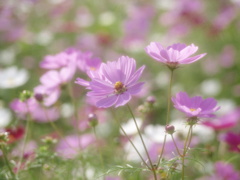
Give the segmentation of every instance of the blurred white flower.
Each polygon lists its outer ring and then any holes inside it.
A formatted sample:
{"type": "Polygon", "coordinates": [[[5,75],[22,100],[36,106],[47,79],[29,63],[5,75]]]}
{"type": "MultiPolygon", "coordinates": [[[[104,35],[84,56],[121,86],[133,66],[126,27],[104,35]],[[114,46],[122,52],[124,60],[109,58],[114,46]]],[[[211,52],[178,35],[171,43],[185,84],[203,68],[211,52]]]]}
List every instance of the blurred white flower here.
{"type": "MultiPolygon", "coordinates": [[[[129,135],[133,135],[137,133],[137,129],[136,127],[133,119],[130,119],[129,121],[123,124],[122,125],[123,128],[125,132],[129,135]]],[[[142,120],[140,118],[136,118],[136,121],[139,128],[140,128],[142,124],[142,120]]],[[[124,134],[121,130],[121,134],[124,135],[124,134]]]]}
{"type": "Polygon", "coordinates": [[[0,70],[0,80],[1,78],[0,84],[0,88],[6,89],[11,88],[15,88],[21,86],[26,83],[29,78],[29,76],[28,72],[24,69],[17,69],[16,65],[11,67],[0,70]]]}
{"type": "MultiPolygon", "coordinates": [[[[124,149],[126,153],[126,159],[129,161],[141,162],[141,159],[134,148],[133,147],[129,141],[124,145],[124,149]]],[[[140,154],[143,155],[145,154],[145,151],[141,140],[139,136],[138,135],[131,138],[131,139],[133,143],[136,147],[140,154]]],[[[151,143],[143,134],[142,137],[143,135],[143,139],[145,143],[146,147],[149,147],[151,143]]]]}
{"type": "Polygon", "coordinates": [[[0,63],[4,65],[9,65],[13,64],[13,63],[15,59],[16,53],[15,49],[11,48],[7,48],[9,49],[2,50],[0,53],[0,63]]]}
{"type": "Polygon", "coordinates": [[[229,112],[234,110],[236,107],[236,106],[235,102],[229,99],[220,99],[222,100],[218,100],[218,106],[219,106],[221,107],[219,111],[218,110],[217,114],[222,115],[223,115],[229,112]]]}
{"type": "Polygon", "coordinates": [[[72,105],[69,103],[64,103],[63,105],[62,103],[61,110],[61,116],[65,118],[70,118],[74,113],[74,109],[73,105],[72,105]]]}
{"type": "Polygon", "coordinates": [[[0,105],[0,118],[1,116],[0,121],[0,128],[4,128],[9,125],[9,124],[11,121],[11,116],[12,118],[10,110],[2,107],[0,105]]]}
{"type": "MultiPolygon", "coordinates": [[[[157,125],[149,125],[145,127],[144,132],[144,133],[151,141],[160,143],[164,141],[165,130],[165,126],[157,125]]],[[[170,140],[169,138],[166,140],[170,140]]]]}
{"type": "Polygon", "coordinates": [[[219,94],[221,90],[221,85],[219,81],[215,79],[208,79],[210,80],[206,80],[201,83],[200,87],[201,91],[204,95],[211,96],[215,96],[219,94]]]}
{"type": "Polygon", "coordinates": [[[53,39],[53,34],[49,31],[42,31],[38,33],[36,37],[36,42],[41,45],[48,45],[53,39]]]}
{"type": "Polygon", "coordinates": [[[113,24],[116,19],[115,15],[111,12],[105,12],[101,14],[99,18],[99,23],[103,26],[109,26],[113,24]]]}
{"type": "MultiPolygon", "coordinates": [[[[199,141],[204,143],[210,141],[214,138],[214,130],[211,128],[198,124],[195,126],[193,126],[193,134],[197,137],[199,141]]],[[[176,134],[175,132],[174,135],[177,136],[180,132],[186,139],[189,130],[189,126],[187,125],[186,124],[186,120],[182,119],[177,119],[170,123],[175,127],[176,134]]]]}

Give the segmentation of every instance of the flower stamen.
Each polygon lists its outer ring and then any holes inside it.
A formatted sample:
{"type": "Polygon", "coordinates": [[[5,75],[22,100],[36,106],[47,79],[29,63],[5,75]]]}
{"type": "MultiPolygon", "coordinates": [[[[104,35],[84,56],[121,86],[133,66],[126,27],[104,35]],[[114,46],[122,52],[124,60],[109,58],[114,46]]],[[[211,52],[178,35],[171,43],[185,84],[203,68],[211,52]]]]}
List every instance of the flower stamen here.
{"type": "Polygon", "coordinates": [[[125,92],[127,90],[123,83],[119,81],[117,81],[114,85],[115,93],[117,94],[121,94],[125,92]]]}

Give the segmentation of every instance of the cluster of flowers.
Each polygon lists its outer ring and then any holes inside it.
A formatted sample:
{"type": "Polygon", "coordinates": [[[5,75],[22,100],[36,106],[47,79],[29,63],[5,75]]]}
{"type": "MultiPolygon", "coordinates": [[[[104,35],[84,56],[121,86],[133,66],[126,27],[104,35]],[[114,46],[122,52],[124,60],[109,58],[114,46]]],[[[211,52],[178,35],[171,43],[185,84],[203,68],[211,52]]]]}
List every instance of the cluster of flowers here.
{"type": "MultiPolygon", "coordinates": [[[[46,56],[40,64],[40,67],[48,70],[40,79],[41,84],[34,88],[34,96],[22,102],[19,98],[15,100],[11,103],[11,107],[22,119],[26,119],[27,114],[30,114],[33,119],[40,122],[47,122],[59,119],[59,112],[56,107],[52,107],[59,99],[63,88],[72,81],[78,70],[89,77],[90,81],[85,80],[82,78],[77,78],[75,82],[90,91],[87,93],[88,99],[88,103],[93,104],[99,108],[117,107],[126,105],[131,99],[133,95],[137,95],[143,88],[144,82],[138,82],[146,66],[138,68],[134,59],[127,56],[121,56],[118,60],[104,63],[99,58],[93,58],[91,53],[83,53],[74,49],[68,49],[58,54],[46,56]]],[[[183,65],[192,63],[200,59],[206,55],[205,53],[200,55],[192,56],[199,48],[193,44],[187,46],[184,44],[174,44],[165,48],[159,42],[153,42],[144,49],[151,57],[165,65],[169,68],[171,72],[183,65]]],[[[191,97],[185,92],[178,92],[172,99],[175,108],[185,114],[189,120],[194,120],[196,124],[201,118],[211,118],[215,117],[214,113],[220,108],[214,98],[210,98],[204,99],[200,96],[191,97]]],[[[67,137],[66,140],[59,143],[59,154],[67,158],[73,158],[79,152],[67,146],[71,145],[74,149],[79,147],[84,148],[93,142],[94,137],[86,135],[80,139],[76,136],[67,137]]],[[[218,130],[234,126],[238,122],[239,114],[239,110],[230,115],[226,115],[229,120],[228,123],[221,123],[221,120],[209,121],[203,123],[204,125],[212,127],[218,130]]],[[[222,140],[229,142],[232,151],[239,151],[239,135],[232,133],[227,133],[222,140]]],[[[171,134],[176,130],[167,125],[166,131],[171,134]]],[[[17,133],[16,139],[24,132],[20,129],[22,133],[17,133]]],[[[14,134],[12,130],[8,130],[14,139],[14,134]]],[[[222,117],[223,121],[227,118],[222,117]]],[[[239,176],[236,172],[235,177],[239,176]]],[[[150,152],[151,159],[153,158],[150,152]]]]}

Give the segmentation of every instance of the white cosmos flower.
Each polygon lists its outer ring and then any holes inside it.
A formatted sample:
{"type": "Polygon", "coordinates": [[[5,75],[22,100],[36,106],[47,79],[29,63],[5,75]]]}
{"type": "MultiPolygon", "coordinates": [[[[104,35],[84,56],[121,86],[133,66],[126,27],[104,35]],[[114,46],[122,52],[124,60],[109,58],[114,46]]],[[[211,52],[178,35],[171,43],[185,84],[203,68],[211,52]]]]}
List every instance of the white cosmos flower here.
{"type": "Polygon", "coordinates": [[[9,126],[9,124],[11,120],[11,113],[9,109],[4,108],[0,106],[0,118],[1,116],[0,121],[0,128],[5,128],[8,124],[9,126]]]}
{"type": "MultiPolygon", "coordinates": [[[[123,124],[122,125],[123,128],[125,132],[129,135],[133,135],[137,133],[137,129],[136,127],[133,119],[130,119],[129,121],[123,124]]],[[[140,118],[136,118],[136,122],[139,128],[142,126],[142,120],[140,118]]],[[[121,134],[124,135],[124,134],[121,130],[121,134]]]]}
{"type": "Polygon", "coordinates": [[[3,69],[0,70],[0,88],[5,89],[11,88],[15,88],[21,86],[26,83],[29,78],[29,73],[24,69],[17,69],[16,65],[11,67],[3,69]]]}

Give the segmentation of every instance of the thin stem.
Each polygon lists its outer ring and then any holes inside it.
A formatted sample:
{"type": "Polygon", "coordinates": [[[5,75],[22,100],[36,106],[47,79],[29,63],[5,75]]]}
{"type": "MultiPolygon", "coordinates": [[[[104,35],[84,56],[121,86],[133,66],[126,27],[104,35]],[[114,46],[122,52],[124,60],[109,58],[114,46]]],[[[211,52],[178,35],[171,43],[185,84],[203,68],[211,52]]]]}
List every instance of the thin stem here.
{"type": "Polygon", "coordinates": [[[152,168],[150,167],[149,166],[145,161],[138,150],[137,149],[136,147],[131,140],[121,125],[118,119],[116,118],[115,118],[120,128],[124,134],[127,138],[128,140],[131,144],[141,159],[144,164],[150,169],[152,168]]]}
{"type": "Polygon", "coordinates": [[[11,167],[8,159],[7,156],[6,147],[5,149],[4,145],[0,145],[0,149],[2,150],[2,154],[5,162],[13,179],[15,180],[16,178],[16,177],[11,167]]]}
{"type": "Polygon", "coordinates": [[[159,166],[161,158],[162,158],[165,146],[167,134],[165,134],[163,144],[161,151],[161,153],[158,159],[158,161],[157,168],[159,166]]]}
{"type": "Polygon", "coordinates": [[[168,125],[169,124],[170,110],[171,94],[172,86],[173,78],[173,74],[174,70],[171,70],[170,81],[168,91],[168,104],[167,108],[168,106],[167,111],[166,125],[168,125]]]}
{"type": "Polygon", "coordinates": [[[129,105],[127,103],[127,106],[131,115],[133,119],[139,135],[145,150],[147,156],[149,160],[152,170],[153,171],[155,180],[157,179],[155,169],[155,167],[154,167],[150,157],[144,141],[139,128],[136,121],[135,117],[129,105]]]}
{"type": "Polygon", "coordinates": [[[192,125],[190,125],[186,140],[184,144],[184,146],[182,158],[182,180],[184,180],[185,176],[184,178],[185,172],[185,165],[184,167],[186,152],[187,154],[188,145],[189,147],[192,137],[192,125]]]}
{"type": "MultiPolygon", "coordinates": [[[[99,147],[97,147],[98,152],[99,150],[100,159],[102,166],[103,169],[105,169],[104,163],[102,155],[102,153],[99,147]]],[[[98,140],[98,137],[96,132],[96,128],[94,126],[93,129],[96,140],[98,140]]]]}
{"type": "Polygon", "coordinates": [[[182,157],[182,156],[179,150],[174,138],[172,134],[171,135],[171,136],[177,151],[180,157],[182,157]]]}
{"type": "MultiPolygon", "coordinates": [[[[171,73],[170,75],[170,79],[168,91],[168,94],[167,107],[166,123],[167,126],[169,124],[170,110],[171,95],[172,87],[173,79],[173,75],[174,69],[170,69],[171,73]]],[[[159,157],[157,166],[159,166],[161,158],[162,158],[164,152],[166,140],[167,135],[165,134],[162,148],[161,153],[159,157]]]]}
{"type": "Polygon", "coordinates": [[[24,157],[24,152],[26,145],[26,144],[28,137],[30,126],[31,117],[29,108],[28,103],[26,100],[25,104],[26,102],[27,114],[27,119],[26,132],[24,137],[22,150],[19,163],[17,167],[17,175],[18,173],[20,168],[24,157]]]}

